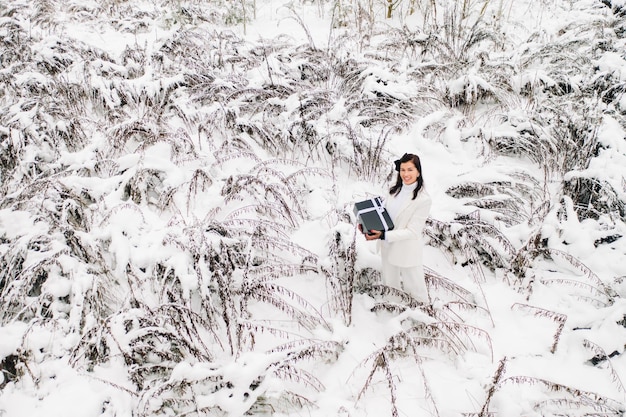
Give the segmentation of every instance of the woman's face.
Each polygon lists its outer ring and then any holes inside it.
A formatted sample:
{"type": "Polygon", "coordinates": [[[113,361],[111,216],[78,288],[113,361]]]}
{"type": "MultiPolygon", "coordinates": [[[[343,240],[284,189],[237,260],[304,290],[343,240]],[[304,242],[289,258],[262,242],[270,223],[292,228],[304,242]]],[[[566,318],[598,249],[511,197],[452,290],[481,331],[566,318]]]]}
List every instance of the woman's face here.
{"type": "Polygon", "coordinates": [[[420,174],[412,160],[407,162],[400,163],[400,175],[405,185],[410,185],[416,182],[420,174]]]}

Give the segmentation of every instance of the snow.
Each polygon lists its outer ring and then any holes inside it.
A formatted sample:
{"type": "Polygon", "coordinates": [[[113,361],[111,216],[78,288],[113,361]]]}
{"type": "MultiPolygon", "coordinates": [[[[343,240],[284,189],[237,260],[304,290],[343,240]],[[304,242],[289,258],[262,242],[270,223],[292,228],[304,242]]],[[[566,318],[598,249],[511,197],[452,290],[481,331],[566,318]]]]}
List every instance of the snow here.
{"type": "Polygon", "coordinates": [[[622,81],[626,80],[626,60],[621,54],[617,53],[606,53],[601,58],[596,61],[599,71],[613,73],[618,79],[622,81]]]}
{"type": "MultiPolygon", "coordinates": [[[[72,151],[38,130],[48,119],[51,131],[72,134],[71,124],[43,113],[45,106],[1,102],[9,117],[1,116],[3,192],[0,213],[0,294],[3,302],[0,325],[0,417],[91,417],[178,415],[375,416],[389,415],[450,417],[487,410],[497,416],[558,414],[560,398],[582,400],[579,411],[596,404],[615,408],[613,415],[623,415],[626,398],[626,225],[616,212],[580,220],[575,202],[558,187],[574,178],[600,179],[612,188],[616,202],[626,202],[624,96],[603,108],[594,131],[599,147],[587,165],[567,172],[547,172],[526,156],[491,153],[489,143],[533,129],[532,102],[560,82],[539,58],[512,81],[518,92],[529,85],[536,97],[528,97],[526,112],[493,115],[480,112],[479,96],[499,89],[480,72],[479,61],[447,80],[431,80],[471,106],[464,110],[415,106],[419,117],[384,143],[381,159],[391,162],[407,151],[420,154],[426,187],[433,200],[431,220],[450,226],[425,248],[425,265],[435,278],[431,285],[432,309],[375,310],[381,301],[402,304],[397,296],[362,289],[367,273],[381,269],[375,247],[357,235],[350,215],[353,202],[387,192],[386,168],[378,175],[358,172],[352,137],[335,126],[345,123],[355,135],[375,141],[380,133],[355,121],[361,114],[347,94],[329,94],[330,106],[311,125],[317,141],[331,140],[339,160],[301,144],[301,150],[264,148],[257,137],[243,129],[234,137],[206,132],[228,123],[259,126],[271,123],[300,128],[300,94],[275,95],[259,105],[280,108],[271,120],[243,112],[221,117],[227,99],[192,105],[177,95],[159,117],[172,117],[172,131],[182,131],[187,143],[159,129],[158,121],[141,97],[159,98],[166,87],[187,83],[187,73],[163,75],[148,65],[137,78],[127,79],[131,67],[96,58],[89,62],[75,62],[58,78],[86,86],[103,101],[87,113],[94,121],[111,111],[116,125],[96,124],[84,146],[72,151]],[[497,257],[516,250],[530,259],[518,276],[502,267],[477,265],[464,216],[486,222],[510,243],[510,248],[489,233],[473,237],[491,242],[497,257]],[[517,206],[521,221],[513,225],[497,210],[476,208],[481,196],[452,197],[446,190],[468,184],[498,184],[498,192],[487,196],[493,204],[526,198],[523,189],[539,195],[531,203],[562,207],[541,215],[532,204],[517,206]],[[117,128],[143,123],[168,140],[130,139],[114,151],[108,139],[117,128]],[[10,185],[9,149],[24,146],[15,175],[24,185],[10,185]],[[347,292],[345,279],[351,268],[363,274],[347,292]],[[578,397],[548,388],[556,383],[579,391],[578,397]],[[537,240],[550,250],[531,258],[537,240]],[[467,247],[446,249],[446,240],[466,243],[467,247]],[[122,77],[110,82],[101,73],[115,73],[122,77]],[[497,382],[495,376],[501,362],[507,366],[497,382]],[[249,175],[250,183],[228,182],[249,175]],[[558,403],[535,409],[547,399],[558,403]],[[100,167],[104,154],[110,169],[100,167]]],[[[147,28],[131,33],[123,21],[105,25],[67,17],[77,12],[86,17],[105,6],[93,2],[56,9],[61,28],[33,26],[33,36],[41,36],[32,59],[42,65],[73,53],[59,48],[71,39],[109,54],[118,63],[128,47],[144,46],[148,57],[193,24],[178,22],[181,1],[147,28]]],[[[325,49],[337,34],[328,5],[271,0],[257,4],[257,20],[229,28],[251,45],[271,45],[275,37],[286,33],[290,43],[325,49]]],[[[509,15],[519,14],[516,28],[502,28],[520,41],[514,57],[539,49],[571,21],[604,21],[609,10],[595,13],[590,2],[573,2],[566,6],[505,2],[509,15]],[[526,36],[534,24],[541,29],[532,43],[526,36]]],[[[371,58],[360,73],[362,98],[405,101],[426,91],[407,72],[439,64],[434,61],[401,62],[391,70],[371,58]]],[[[245,72],[247,88],[264,90],[272,83],[268,74],[298,69],[272,55],[245,72]]],[[[614,39],[616,48],[591,59],[599,73],[609,73],[623,84],[626,74],[622,40],[614,39]]],[[[57,80],[30,68],[11,77],[11,91],[50,91],[57,80]]],[[[156,2],[139,2],[134,6],[116,2],[143,17],[162,13],[156,2]]],[[[385,23],[386,30],[421,21],[405,14],[385,23]]],[[[229,90],[237,85],[222,78],[201,86],[229,90]]],[[[425,42],[429,37],[416,32],[414,41],[425,42]]],[[[215,29],[210,22],[195,22],[207,30],[215,29]]],[[[338,48],[337,55],[362,53],[338,48]]],[[[580,87],[583,76],[571,77],[580,87]]]]}

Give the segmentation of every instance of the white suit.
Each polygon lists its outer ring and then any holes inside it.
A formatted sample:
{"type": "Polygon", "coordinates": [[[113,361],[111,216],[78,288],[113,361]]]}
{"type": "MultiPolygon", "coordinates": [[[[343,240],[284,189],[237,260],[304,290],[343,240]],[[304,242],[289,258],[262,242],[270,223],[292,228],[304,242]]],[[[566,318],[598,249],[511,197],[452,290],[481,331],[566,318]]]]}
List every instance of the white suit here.
{"type": "MultiPolygon", "coordinates": [[[[396,215],[391,217],[395,228],[386,232],[384,240],[379,241],[382,263],[382,274],[385,284],[406,291],[419,301],[428,303],[429,299],[424,277],[423,266],[423,229],[431,208],[432,201],[426,190],[422,188],[414,200],[409,200],[403,204],[396,215]]],[[[389,199],[396,198],[390,195],[389,199]]]]}

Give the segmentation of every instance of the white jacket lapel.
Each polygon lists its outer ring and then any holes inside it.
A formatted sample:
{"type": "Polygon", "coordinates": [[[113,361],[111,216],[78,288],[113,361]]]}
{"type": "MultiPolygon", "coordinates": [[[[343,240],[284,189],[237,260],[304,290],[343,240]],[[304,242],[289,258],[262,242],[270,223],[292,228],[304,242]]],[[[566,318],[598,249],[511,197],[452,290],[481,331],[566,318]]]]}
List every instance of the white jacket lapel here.
{"type": "Polygon", "coordinates": [[[411,207],[412,203],[413,203],[417,200],[413,200],[411,199],[406,202],[403,205],[400,209],[397,216],[398,221],[403,218],[403,215],[407,209],[411,207]]]}

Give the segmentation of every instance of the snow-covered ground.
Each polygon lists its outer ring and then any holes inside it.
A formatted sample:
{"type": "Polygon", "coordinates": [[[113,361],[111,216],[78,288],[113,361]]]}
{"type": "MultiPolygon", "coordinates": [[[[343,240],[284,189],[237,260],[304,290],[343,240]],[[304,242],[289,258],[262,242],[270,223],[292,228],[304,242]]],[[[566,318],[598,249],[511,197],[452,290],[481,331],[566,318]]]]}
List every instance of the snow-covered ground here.
{"type": "Polygon", "coordinates": [[[624,3],[578,2],[467,2],[466,18],[449,27],[448,16],[462,16],[458,2],[400,3],[387,20],[383,3],[287,4],[274,0],[248,6],[247,19],[228,26],[216,23],[243,16],[238,6],[184,2],[17,2],[0,7],[2,181],[0,215],[0,417],[214,416],[455,416],[624,415],[626,411],[626,245],[625,241],[626,79],[624,3]],[[433,307],[410,308],[407,298],[380,285],[376,249],[355,232],[352,203],[387,191],[394,160],[407,151],[420,154],[426,186],[433,200],[424,256],[433,307]],[[489,33],[483,42],[463,45],[472,22],[489,33]],[[426,30],[436,19],[440,44],[426,30]]]}

